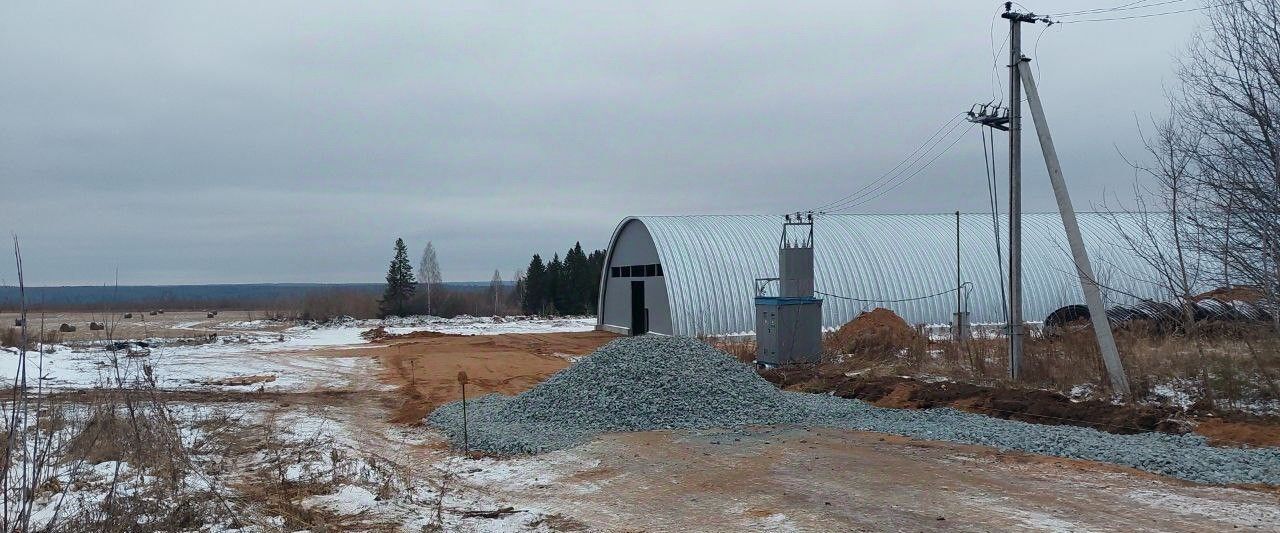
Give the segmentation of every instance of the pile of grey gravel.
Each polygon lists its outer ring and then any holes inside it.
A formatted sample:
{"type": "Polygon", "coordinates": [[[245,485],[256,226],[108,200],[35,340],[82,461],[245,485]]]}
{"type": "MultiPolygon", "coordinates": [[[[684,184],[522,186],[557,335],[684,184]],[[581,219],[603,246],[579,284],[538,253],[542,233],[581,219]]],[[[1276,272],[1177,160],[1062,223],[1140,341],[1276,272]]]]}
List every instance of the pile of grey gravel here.
{"type": "MultiPolygon", "coordinates": [[[[1203,483],[1261,483],[1280,486],[1280,448],[1221,448],[1209,446],[1202,436],[1153,433],[1120,436],[1082,427],[1039,425],[988,417],[950,409],[910,410],[879,408],[860,401],[826,395],[780,391],[745,364],[697,339],[649,335],[615,340],[526,392],[513,397],[495,394],[467,401],[469,446],[473,449],[502,454],[531,454],[572,447],[603,433],[672,429],[735,428],[753,425],[819,426],[883,432],[923,439],[992,446],[1000,449],[1107,462],[1203,483]]],[[[441,406],[427,418],[428,424],[442,431],[458,447],[463,442],[460,401],[441,406]]]]}

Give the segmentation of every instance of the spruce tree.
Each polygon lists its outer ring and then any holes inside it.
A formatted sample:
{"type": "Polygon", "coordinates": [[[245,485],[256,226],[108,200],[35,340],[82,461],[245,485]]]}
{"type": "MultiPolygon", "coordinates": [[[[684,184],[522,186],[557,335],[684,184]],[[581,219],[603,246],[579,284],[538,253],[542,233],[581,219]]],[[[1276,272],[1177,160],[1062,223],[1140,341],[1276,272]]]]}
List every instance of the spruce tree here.
{"type": "Polygon", "coordinates": [[[413,268],[408,258],[406,246],[401,238],[397,238],[395,245],[395,254],[386,276],[386,287],[382,298],[379,303],[379,313],[381,317],[394,316],[407,316],[409,312],[409,303],[414,294],[416,283],[413,272],[413,268]]]}
{"type": "Polygon", "coordinates": [[[587,301],[590,295],[589,267],[586,256],[578,242],[566,253],[564,264],[566,284],[565,291],[565,307],[563,311],[567,314],[585,314],[587,307],[587,301]]]}
{"type": "Polygon", "coordinates": [[[547,290],[546,285],[547,273],[542,259],[538,254],[534,254],[525,274],[523,282],[523,288],[521,305],[523,313],[527,315],[536,315],[542,312],[546,300],[547,290]]]}
{"type": "Polygon", "coordinates": [[[564,266],[558,254],[555,254],[552,261],[547,266],[547,273],[545,287],[545,295],[544,305],[548,307],[550,314],[563,314],[566,307],[565,295],[566,279],[564,266]]]}

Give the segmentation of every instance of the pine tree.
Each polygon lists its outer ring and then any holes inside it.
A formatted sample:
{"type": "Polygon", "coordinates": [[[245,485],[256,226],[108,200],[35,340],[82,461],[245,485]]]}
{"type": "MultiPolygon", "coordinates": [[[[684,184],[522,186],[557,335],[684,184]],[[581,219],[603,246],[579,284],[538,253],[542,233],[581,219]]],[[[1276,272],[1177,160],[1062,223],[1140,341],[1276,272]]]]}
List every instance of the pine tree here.
{"type": "Polygon", "coordinates": [[[547,266],[547,277],[546,275],[544,306],[548,307],[550,314],[563,314],[566,306],[566,284],[565,268],[558,254],[554,254],[552,261],[547,266]]]}
{"type": "Polygon", "coordinates": [[[521,304],[522,312],[527,315],[536,315],[542,312],[546,302],[546,297],[548,293],[547,285],[547,272],[542,259],[538,254],[534,254],[525,274],[521,304]]]}
{"type": "Polygon", "coordinates": [[[413,272],[413,268],[407,256],[407,249],[402,238],[397,238],[395,245],[395,255],[390,264],[386,279],[387,284],[382,298],[379,303],[379,312],[381,317],[394,316],[406,316],[409,312],[409,302],[414,294],[416,283],[413,272]]]}

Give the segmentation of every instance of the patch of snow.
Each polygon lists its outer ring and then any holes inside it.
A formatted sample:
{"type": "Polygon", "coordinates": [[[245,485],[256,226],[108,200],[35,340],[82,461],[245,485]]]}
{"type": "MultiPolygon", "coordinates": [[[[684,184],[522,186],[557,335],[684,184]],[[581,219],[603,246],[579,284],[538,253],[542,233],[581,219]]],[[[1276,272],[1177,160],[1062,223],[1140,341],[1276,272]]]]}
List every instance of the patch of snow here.
{"type": "MultiPolygon", "coordinates": [[[[1206,517],[1229,523],[1234,526],[1271,528],[1280,523],[1280,508],[1272,503],[1262,504],[1258,503],[1228,502],[1162,491],[1140,490],[1129,491],[1127,495],[1128,499],[1142,504],[1161,513],[1174,513],[1206,517]]],[[[1250,494],[1236,489],[1200,489],[1205,491],[1220,492],[1235,492],[1239,494],[1250,494]]]]}
{"type": "Polygon", "coordinates": [[[1088,399],[1094,396],[1097,392],[1097,387],[1091,383],[1081,383],[1073,386],[1070,390],[1068,396],[1073,401],[1080,401],[1088,399]]]}
{"type": "Polygon", "coordinates": [[[259,319],[255,320],[236,321],[226,322],[222,322],[211,326],[211,329],[261,329],[280,324],[279,321],[264,319],[259,319]]]}
{"type": "Polygon", "coordinates": [[[302,500],[302,505],[307,508],[318,507],[324,508],[340,515],[356,515],[369,510],[377,505],[377,496],[370,491],[362,487],[353,485],[344,485],[334,494],[310,496],[302,500]]]}
{"type": "Polygon", "coordinates": [[[1195,403],[1193,396],[1187,392],[1174,387],[1173,384],[1165,383],[1152,387],[1151,394],[1163,403],[1168,403],[1176,405],[1185,410],[1195,403]]]}

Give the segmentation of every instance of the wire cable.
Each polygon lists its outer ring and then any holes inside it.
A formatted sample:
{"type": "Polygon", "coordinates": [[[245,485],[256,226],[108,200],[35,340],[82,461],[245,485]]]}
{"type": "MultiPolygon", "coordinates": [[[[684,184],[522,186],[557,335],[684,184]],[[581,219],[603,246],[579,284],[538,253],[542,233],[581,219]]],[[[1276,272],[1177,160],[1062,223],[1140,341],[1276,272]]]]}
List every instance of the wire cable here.
{"type": "Polygon", "coordinates": [[[954,125],[964,113],[957,113],[944,123],[920,145],[895,165],[891,169],[852,193],[834,201],[829,202],[812,210],[821,211],[829,209],[862,194],[866,190],[875,186],[898,171],[902,165],[917,159],[916,155],[926,148],[930,149],[938,143],[934,141],[944,129],[951,125],[954,130],[954,125]]]}
{"type": "Polygon", "coordinates": [[[1008,309],[1003,260],[1003,251],[1000,238],[999,219],[997,173],[994,165],[995,159],[995,137],[993,133],[989,141],[984,128],[982,135],[984,162],[987,179],[992,224],[996,259],[1001,299],[1001,308],[1005,323],[1008,323],[1008,309]]]}
{"type": "Polygon", "coordinates": [[[1042,27],[1041,31],[1038,34],[1033,46],[1032,59],[1035,59],[1034,65],[1036,70],[1035,76],[1037,80],[1042,80],[1040,68],[1040,63],[1038,55],[1038,49],[1041,39],[1044,35],[1055,23],[1049,23],[1042,27]]]}
{"type": "Polygon", "coordinates": [[[1075,20],[1055,21],[1056,24],[1064,24],[1115,21],[1141,19],[1192,12],[1231,6],[1241,4],[1251,0],[1237,0],[1237,1],[1178,10],[1129,16],[1075,20]]]}
{"type": "Polygon", "coordinates": [[[864,303],[899,303],[923,300],[949,294],[963,289],[967,286],[971,286],[971,282],[963,282],[960,287],[955,287],[935,293],[922,296],[905,298],[891,299],[865,299],[847,296],[838,295],[816,290],[813,293],[839,299],[864,303]]]}
{"type": "MultiPolygon", "coordinates": [[[[837,209],[831,209],[832,212],[846,211],[871,201],[879,198],[892,191],[909,181],[929,167],[930,165],[943,155],[949,152],[964,136],[964,130],[960,135],[958,135],[941,151],[936,154],[913,172],[900,178],[887,187],[882,187],[879,191],[874,193],[870,192],[858,198],[853,199],[848,203],[837,209]]],[[[971,123],[971,127],[978,125],[971,123]]],[[[956,128],[953,126],[952,131],[956,128]]]]}
{"type": "Polygon", "coordinates": [[[1142,9],[1147,9],[1163,5],[1183,2],[1187,0],[1166,0],[1152,4],[1146,4],[1147,0],[1141,0],[1108,8],[1098,8],[1066,12],[1050,13],[1046,15],[1050,17],[1065,16],[1075,16],[1101,14],[1122,11],[1128,11],[1142,9]]]}
{"type": "MultiPolygon", "coordinates": [[[[845,210],[863,203],[870,198],[877,198],[901,184],[904,178],[904,173],[910,170],[914,167],[937,146],[944,142],[947,137],[965,121],[956,121],[946,133],[911,161],[908,165],[870,189],[864,187],[865,192],[853,195],[845,201],[833,206],[828,206],[827,211],[833,212],[845,210]]],[[[942,154],[939,153],[929,160],[921,167],[911,174],[905,175],[905,179],[910,179],[934,161],[942,154]]],[[[954,140],[947,148],[955,144],[954,140]]],[[[945,148],[942,153],[946,152],[945,148]]]]}
{"type": "Polygon", "coordinates": [[[1005,86],[1000,82],[999,69],[999,54],[1008,42],[1010,37],[1009,33],[1005,31],[1005,36],[999,47],[995,46],[994,33],[995,23],[1000,19],[1000,15],[1003,11],[1003,4],[1000,4],[991,19],[989,26],[989,39],[992,52],[992,73],[993,97],[996,97],[997,102],[1003,102],[1005,95],[1005,86]]]}

